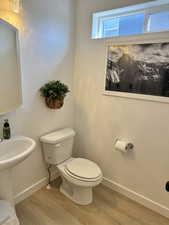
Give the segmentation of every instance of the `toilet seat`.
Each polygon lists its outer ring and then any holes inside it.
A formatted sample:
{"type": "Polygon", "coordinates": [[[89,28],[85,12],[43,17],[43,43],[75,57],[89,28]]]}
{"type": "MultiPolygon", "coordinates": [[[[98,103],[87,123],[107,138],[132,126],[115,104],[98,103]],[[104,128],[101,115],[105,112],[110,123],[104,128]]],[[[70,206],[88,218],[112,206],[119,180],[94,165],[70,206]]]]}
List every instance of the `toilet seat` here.
{"type": "Polygon", "coordinates": [[[102,177],[102,173],[100,169],[97,164],[89,160],[81,158],[76,158],[66,164],[65,167],[65,172],[70,176],[76,179],[84,181],[95,181],[99,179],[102,177]]]}
{"type": "Polygon", "coordinates": [[[68,170],[64,169],[64,173],[70,178],[75,179],[73,180],[84,182],[90,184],[88,183],[96,182],[102,178],[102,175],[101,175],[95,179],[93,178],[94,179],[81,178],[70,173],[68,170]]]}

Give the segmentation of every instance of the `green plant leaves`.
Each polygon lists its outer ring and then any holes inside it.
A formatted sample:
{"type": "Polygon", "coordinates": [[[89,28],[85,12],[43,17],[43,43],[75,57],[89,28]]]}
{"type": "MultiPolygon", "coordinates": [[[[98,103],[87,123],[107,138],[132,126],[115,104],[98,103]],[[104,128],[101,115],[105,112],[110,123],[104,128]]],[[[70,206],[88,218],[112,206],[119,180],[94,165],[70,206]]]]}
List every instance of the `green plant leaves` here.
{"type": "Polygon", "coordinates": [[[51,99],[63,99],[66,95],[69,91],[70,93],[68,86],[63,83],[62,83],[58,80],[56,81],[51,81],[47,83],[43,86],[40,89],[41,95],[44,97],[51,99]]]}

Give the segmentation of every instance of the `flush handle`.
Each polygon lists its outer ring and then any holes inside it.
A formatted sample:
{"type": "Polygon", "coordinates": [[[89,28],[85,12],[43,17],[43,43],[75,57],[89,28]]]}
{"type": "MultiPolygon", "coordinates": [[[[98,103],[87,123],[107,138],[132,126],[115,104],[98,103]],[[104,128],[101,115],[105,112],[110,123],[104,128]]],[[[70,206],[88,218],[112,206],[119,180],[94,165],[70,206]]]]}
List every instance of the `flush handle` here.
{"type": "Polygon", "coordinates": [[[57,148],[59,148],[63,145],[59,144],[56,144],[55,147],[57,148]]]}

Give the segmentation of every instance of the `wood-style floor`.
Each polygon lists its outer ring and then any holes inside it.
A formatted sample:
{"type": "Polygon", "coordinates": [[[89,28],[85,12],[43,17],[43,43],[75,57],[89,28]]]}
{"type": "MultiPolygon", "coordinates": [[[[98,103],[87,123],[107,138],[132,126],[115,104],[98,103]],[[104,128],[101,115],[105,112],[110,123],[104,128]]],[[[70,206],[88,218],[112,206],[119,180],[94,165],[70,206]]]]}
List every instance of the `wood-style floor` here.
{"type": "Polygon", "coordinates": [[[45,188],[40,190],[27,199],[20,203],[16,207],[18,216],[20,220],[21,225],[169,225],[169,219],[163,217],[148,209],[125,197],[101,185],[94,189],[94,201],[91,205],[85,206],[80,206],[75,204],[59,192],[57,185],[54,185],[50,191],[45,188]]]}

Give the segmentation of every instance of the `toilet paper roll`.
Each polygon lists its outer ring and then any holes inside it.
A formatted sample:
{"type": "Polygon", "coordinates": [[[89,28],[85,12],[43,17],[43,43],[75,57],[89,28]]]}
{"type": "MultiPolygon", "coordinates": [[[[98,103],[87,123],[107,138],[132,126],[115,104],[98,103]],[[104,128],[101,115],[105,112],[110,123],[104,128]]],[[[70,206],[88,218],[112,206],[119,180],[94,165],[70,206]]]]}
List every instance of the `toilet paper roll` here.
{"type": "Polygon", "coordinates": [[[119,151],[125,152],[129,152],[127,151],[133,150],[134,146],[132,143],[126,141],[118,140],[117,140],[115,144],[115,149],[119,151]]]}

